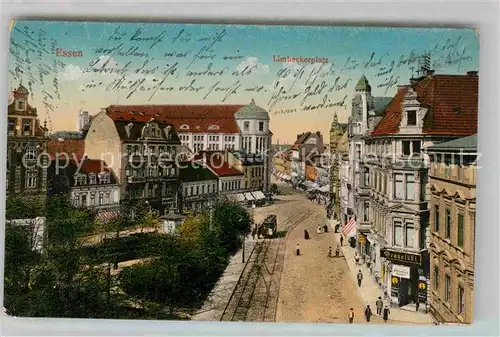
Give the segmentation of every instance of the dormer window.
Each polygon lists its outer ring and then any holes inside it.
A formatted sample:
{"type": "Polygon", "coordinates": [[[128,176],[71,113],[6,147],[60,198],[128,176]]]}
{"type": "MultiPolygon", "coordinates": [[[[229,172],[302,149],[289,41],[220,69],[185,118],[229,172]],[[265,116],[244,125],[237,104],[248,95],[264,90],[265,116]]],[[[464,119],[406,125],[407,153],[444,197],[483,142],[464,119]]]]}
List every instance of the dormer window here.
{"type": "Polygon", "coordinates": [[[91,173],[90,175],[89,173],[89,184],[96,184],[96,179],[97,181],[95,173],[91,173]]]}
{"type": "Polygon", "coordinates": [[[189,129],[189,125],[185,124],[184,124],[180,126],[180,129],[189,129]]]}
{"type": "Polygon", "coordinates": [[[410,126],[416,126],[417,124],[417,114],[416,110],[410,110],[406,112],[407,114],[407,125],[410,126]]]}
{"type": "Polygon", "coordinates": [[[74,176],[75,180],[75,186],[82,185],[86,185],[87,183],[87,176],[84,174],[78,174],[74,176]]]}
{"type": "Polygon", "coordinates": [[[219,126],[217,125],[210,125],[208,128],[208,130],[218,130],[219,128],[219,126]]]}
{"type": "Polygon", "coordinates": [[[103,172],[99,174],[99,183],[102,184],[109,184],[110,182],[110,174],[106,172],[103,172]]]}

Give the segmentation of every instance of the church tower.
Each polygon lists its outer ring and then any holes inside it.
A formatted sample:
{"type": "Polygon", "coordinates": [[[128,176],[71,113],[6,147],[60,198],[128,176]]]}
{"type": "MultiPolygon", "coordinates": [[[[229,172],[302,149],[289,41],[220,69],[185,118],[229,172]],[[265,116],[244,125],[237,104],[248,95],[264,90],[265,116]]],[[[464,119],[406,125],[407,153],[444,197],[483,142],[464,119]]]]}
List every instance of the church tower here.
{"type": "Polygon", "coordinates": [[[339,163],[339,159],[337,149],[340,140],[342,136],[344,131],[342,127],[338,121],[338,117],[336,112],[334,112],[333,122],[332,122],[330,130],[330,195],[330,200],[333,210],[338,217],[340,214],[340,186],[339,163]]]}

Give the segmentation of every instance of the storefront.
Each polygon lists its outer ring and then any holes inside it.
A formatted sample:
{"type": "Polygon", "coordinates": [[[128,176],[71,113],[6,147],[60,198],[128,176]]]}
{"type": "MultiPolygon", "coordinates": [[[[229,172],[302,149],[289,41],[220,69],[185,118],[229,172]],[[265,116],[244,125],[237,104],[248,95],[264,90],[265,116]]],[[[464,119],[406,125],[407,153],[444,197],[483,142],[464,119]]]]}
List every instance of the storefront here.
{"type": "Polygon", "coordinates": [[[382,273],[383,273],[382,279],[386,286],[387,292],[391,299],[391,304],[397,306],[404,306],[410,303],[414,303],[417,301],[421,304],[425,304],[427,300],[426,256],[418,253],[399,252],[394,250],[386,249],[380,249],[380,256],[383,261],[382,273]]]}
{"type": "MultiPolygon", "coordinates": [[[[377,283],[382,286],[383,275],[382,274],[382,265],[380,257],[380,250],[381,244],[376,236],[369,234],[367,237],[367,243],[369,247],[367,251],[367,255],[369,263],[369,268],[372,274],[375,278],[377,283]]],[[[382,245],[383,247],[383,242],[382,245]]]]}

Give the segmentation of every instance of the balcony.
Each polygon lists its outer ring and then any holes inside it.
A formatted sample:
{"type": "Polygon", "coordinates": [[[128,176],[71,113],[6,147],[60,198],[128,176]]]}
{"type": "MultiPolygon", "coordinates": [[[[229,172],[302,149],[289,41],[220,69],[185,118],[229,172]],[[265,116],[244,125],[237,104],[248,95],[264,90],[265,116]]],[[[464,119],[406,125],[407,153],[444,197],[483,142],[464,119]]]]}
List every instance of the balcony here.
{"type": "Polygon", "coordinates": [[[358,221],[356,227],[358,230],[359,231],[365,233],[370,232],[371,228],[371,223],[368,221],[358,221]]]}

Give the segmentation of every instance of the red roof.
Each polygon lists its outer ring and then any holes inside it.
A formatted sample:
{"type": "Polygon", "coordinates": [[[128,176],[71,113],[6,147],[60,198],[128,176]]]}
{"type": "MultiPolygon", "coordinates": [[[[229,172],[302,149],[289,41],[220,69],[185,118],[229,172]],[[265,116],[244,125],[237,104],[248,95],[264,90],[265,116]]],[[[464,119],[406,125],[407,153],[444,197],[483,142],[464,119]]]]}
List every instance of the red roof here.
{"type": "Polygon", "coordinates": [[[239,129],[236,123],[235,114],[243,105],[110,105],[107,109],[108,116],[115,120],[127,118],[134,118],[139,121],[148,121],[153,117],[160,121],[169,123],[174,125],[178,132],[203,133],[239,133],[239,129]],[[188,125],[189,129],[180,127],[184,125],[188,125]]]}
{"type": "Polygon", "coordinates": [[[207,151],[195,155],[193,160],[195,161],[202,162],[215,173],[218,177],[225,176],[241,176],[244,174],[232,166],[226,159],[226,154],[221,151],[207,151]]]}
{"type": "Polygon", "coordinates": [[[295,150],[299,148],[307,139],[311,134],[311,132],[306,132],[300,135],[300,136],[295,142],[291,148],[291,150],[295,150]]]}
{"type": "Polygon", "coordinates": [[[82,163],[81,164],[80,172],[88,174],[90,173],[94,173],[98,174],[104,172],[111,172],[111,171],[108,167],[105,161],[97,159],[84,159],[82,163]]]}
{"type": "Polygon", "coordinates": [[[85,141],[82,139],[68,139],[64,140],[52,139],[47,142],[47,151],[53,160],[58,153],[60,158],[66,158],[65,154],[67,154],[67,158],[72,159],[79,159],[83,157],[85,152],[85,141]]]}
{"type": "MultiPolygon", "coordinates": [[[[465,136],[477,133],[478,117],[478,76],[473,74],[467,75],[432,75],[423,79],[414,87],[414,91],[417,93],[419,102],[428,108],[427,114],[424,118],[423,133],[438,135],[448,135],[465,136]]],[[[404,99],[404,95],[408,92],[409,87],[402,87],[398,92],[386,108],[384,117],[378,124],[372,133],[373,136],[396,134],[399,132],[399,127],[402,117],[402,104],[404,99]]]]}

